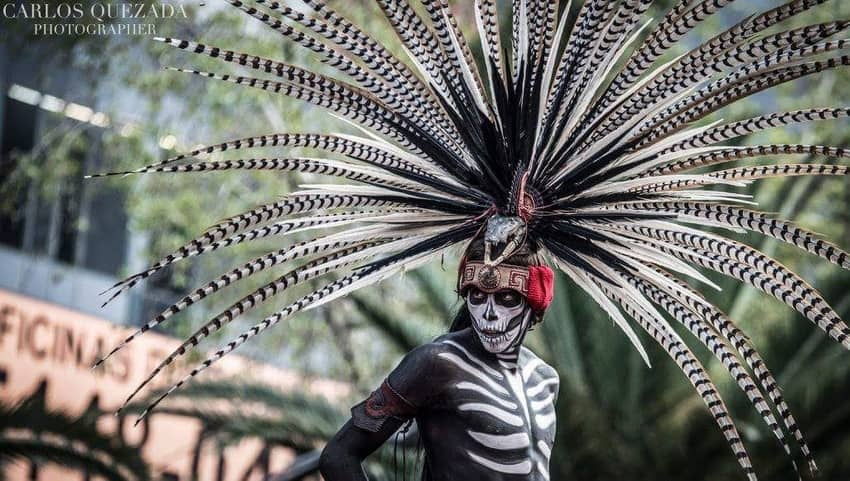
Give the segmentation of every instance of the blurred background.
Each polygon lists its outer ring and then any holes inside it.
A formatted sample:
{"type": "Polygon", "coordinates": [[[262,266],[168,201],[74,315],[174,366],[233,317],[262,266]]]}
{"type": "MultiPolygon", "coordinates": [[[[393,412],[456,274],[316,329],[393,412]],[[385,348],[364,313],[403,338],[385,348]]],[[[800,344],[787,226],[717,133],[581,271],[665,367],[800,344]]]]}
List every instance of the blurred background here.
{"type": "MultiPolygon", "coordinates": [[[[230,65],[164,47],[151,39],[154,35],[187,39],[329,71],[299,48],[220,0],[147,2],[147,18],[32,19],[19,14],[32,1],[11,1],[18,18],[3,15],[0,31],[0,473],[10,480],[201,480],[231,481],[319,479],[311,469],[323,444],[349,416],[348,409],[370,393],[407,350],[444,332],[459,303],[453,289],[457,259],[453,257],[297,317],[243,346],[237,354],[182,389],[137,428],[132,425],[136,414],[166,383],[199,361],[201,354],[192,355],[117,418],[111,414],[150,370],[199,324],[272,277],[268,272],[203,302],[142,337],[98,371],[89,368],[100,355],[192,288],[247,260],[277,248],[272,238],[178,263],[103,308],[101,292],[126,275],[136,272],[224,217],[238,213],[314,179],[307,175],[241,172],[83,179],[83,174],[140,167],[201,145],[255,135],[285,132],[351,132],[350,128],[308,104],[169,71],[162,66],[184,66],[217,72],[234,72],[230,65]],[[35,24],[69,23],[146,26],[142,34],[76,35],[36,32],[35,24]]],[[[551,469],[553,480],[696,480],[745,479],[718,429],[684,375],[649,338],[643,339],[655,366],[648,370],[619,331],[567,278],[558,278],[554,305],[527,344],[560,372],[562,385],[558,405],[558,434],[551,469]]],[[[850,480],[850,356],[799,315],[771,297],[710,273],[723,290],[706,294],[741,324],[778,377],[790,406],[809,441],[826,480],[850,480]]],[[[760,205],[850,249],[850,180],[825,177],[758,181],[749,188],[760,205]]],[[[729,106],[714,117],[735,120],[766,112],[850,105],[850,73],[845,68],[795,81],[729,106]]],[[[706,350],[695,349],[724,393],[762,480],[796,480],[790,461],[733,382],[706,350]]],[[[850,274],[788,246],[754,236],[743,238],[801,274],[816,287],[845,319],[850,318],[850,274]]],[[[743,141],[750,144],[782,142],[850,146],[848,121],[831,121],[766,132],[743,141]]],[[[374,457],[368,468],[374,479],[389,480],[418,469],[414,438],[401,435],[374,457]]],[[[780,1],[739,1],[709,19],[664,58],[686,51],[710,35],[780,1]]],[[[328,2],[398,53],[402,50],[373,1],[339,0],[328,2]]],[[[201,344],[204,349],[215,348],[313,285],[306,285],[245,316],[201,344]]],[[[792,20],[797,26],[850,17],[850,2],[833,0],[792,20]]],[[[473,45],[477,45],[470,0],[451,2],[473,45]]],[[[658,0],[650,13],[657,19],[672,1],[658,0]]],[[[267,149],[256,156],[278,155],[267,149]]]]}

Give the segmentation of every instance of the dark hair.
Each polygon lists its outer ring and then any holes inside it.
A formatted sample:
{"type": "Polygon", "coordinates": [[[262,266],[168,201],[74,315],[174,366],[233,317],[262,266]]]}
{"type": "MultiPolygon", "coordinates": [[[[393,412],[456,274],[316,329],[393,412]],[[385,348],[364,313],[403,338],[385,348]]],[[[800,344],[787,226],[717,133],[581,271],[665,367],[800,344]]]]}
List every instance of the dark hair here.
{"type": "MultiPolygon", "coordinates": [[[[520,266],[526,266],[539,265],[543,264],[543,260],[534,247],[526,243],[504,261],[503,263],[520,266]]],[[[467,307],[466,303],[462,303],[455,315],[449,328],[449,332],[455,332],[466,328],[471,327],[472,319],[467,307]]],[[[484,243],[482,238],[477,238],[471,242],[464,255],[466,261],[483,261],[484,257],[484,243]]],[[[542,317],[537,317],[533,323],[542,322],[542,317]]],[[[458,292],[459,297],[464,293],[458,292]]]]}
{"type": "Polygon", "coordinates": [[[449,332],[454,332],[462,330],[472,325],[472,321],[471,316],[467,307],[466,303],[462,303],[455,315],[449,328],[449,332]]]}

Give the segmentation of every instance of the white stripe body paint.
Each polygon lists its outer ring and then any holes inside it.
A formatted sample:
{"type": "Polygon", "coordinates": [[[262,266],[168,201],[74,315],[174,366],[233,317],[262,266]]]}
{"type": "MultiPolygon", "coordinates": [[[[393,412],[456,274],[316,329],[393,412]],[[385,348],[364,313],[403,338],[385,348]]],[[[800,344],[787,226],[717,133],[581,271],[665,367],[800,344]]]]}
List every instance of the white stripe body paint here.
{"type": "Polygon", "coordinates": [[[530,473],[532,464],[529,460],[524,460],[518,463],[508,464],[496,462],[478,455],[468,450],[467,453],[473,460],[486,467],[494,471],[507,474],[513,474],[526,475],[530,473]]]}
{"type": "Polygon", "coordinates": [[[522,375],[523,379],[529,379],[532,373],[540,366],[544,365],[543,361],[535,357],[526,364],[522,369],[522,375]]]}
{"type": "Polygon", "coordinates": [[[497,407],[484,403],[466,403],[461,405],[457,408],[461,411],[474,411],[488,414],[505,423],[515,427],[524,426],[525,424],[523,420],[520,416],[516,415],[497,407]]]}
{"type": "Polygon", "coordinates": [[[454,347],[461,351],[467,358],[482,369],[488,374],[493,377],[497,379],[502,379],[503,375],[495,369],[489,366],[484,362],[476,357],[472,354],[466,349],[457,343],[453,341],[448,340],[444,340],[443,343],[454,347]]]}
{"type": "Polygon", "coordinates": [[[551,456],[551,450],[550,446],[545,443],[544,441],[540,440],[537,443],[537,447],[547,460],[549,460],[551,456]]]}
{"type": "Polygon", "coordinates": [[[537,413],[535,416],[535,423],[539,428],[543,429],[547,429],[555,424],[556,419],[555,412],[553,411],[546,414],[541,414],[537,413]]]}
{"type": "Polygon", "coordinates": [[[550,392],[547,396],[539,400],[532,400],[530,404],[533,411],[538,412],[548,409],[552,408],[554,405],[554,393],[550,392]]]}
{"type": "Polygon", "coordinates": [[[459,383],[455,386],[457,389],[474,391],[487,397],[495,401],[505,408],[513,410],[517,409],[518,405],[515,403],[502,398],[489,391],[484,387],[470,382],[464,381],[459,383]]]}
{"type": "Polygon", "coordinates": [[[508,361],[505,361],[499,360],[498,363],[501,368],[507,370],[512,370],[516,369],[516,363],[508,361]]]}
{"type": "Polygon", "coordinates": [[[527,395],[532,398],[546,391],[546,389],[559,383],[559,380],[556,378],[548,378],[550,379],[545,379],[537,384],[527,389],[527,395]]]}
{"type": "Polygon", "coordinates": [[[548,480],[549,478],[549,471],[547,465],[548,461],[547,463],[545,463],[539,460],[535,463],[538,470],[544,478],[548,480]]]}
{"type": "Polygon", "coordinates": [[[455,354],[449,353],[441,353],[437,355],[452,362],[463,370],[474,376],[488,385],[492,389],[503,394],[507,394],[507,390],[490,378],[483,372],[465,361],[455,354]]]}
{"type": "Polygon", "coordinates": [[[486,447],[493,449],[505,450],[509,450],[527,448],[530,444],[530,440],[528,434],[524,432],[504,435],[495,435],[473,431],[469,431],[469,435],[478,442],[486,447]]]}
{"type": "Polygon", "coordinates": [[[459,412],[481,414],[487,417],[483,425],[474,424],[464,430],[474,443],[466,452],[470,461],[496,473],[530,476],[529,480],[549,480],[548,468],[554,434],[555,417],[554,402],[558,380],[541,360],[526,349],[512,353],[487,357],[453,340],[438,341],[450,349],[437,355],[459,369],[458,381],[452,386],[459,396],[456,408],[459,412]]]}
{"type": "Polygon", "coordinates": [[[528,403],[525,392],[523,378],[520,377],[518,373],[514,372],[507,375],[509,384],[514,394],[521,404],[525,423],[530,422],[530,416],[528,403]]]}

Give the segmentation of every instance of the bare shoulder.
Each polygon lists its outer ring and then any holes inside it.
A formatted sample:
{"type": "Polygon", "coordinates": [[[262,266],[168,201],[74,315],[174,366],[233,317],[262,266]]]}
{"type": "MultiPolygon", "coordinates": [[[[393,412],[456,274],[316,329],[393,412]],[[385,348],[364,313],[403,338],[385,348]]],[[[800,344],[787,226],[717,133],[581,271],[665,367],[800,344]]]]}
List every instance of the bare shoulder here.
{"type": "Polygon", "coordinates": [[[437,364],[442,354],[450,352],[450,347],[442,341],[445,336],[441,336],[433,341],[418,346],[407,353],[400,364],[413,364],[419,366],[423,369],[433,369],[437,364]]]}
{"type": "Polygon", "coordinates": [[[433,404],[435,399],[440,396],[444,388],[451,379],[451,373],[442,361],[441,355],[449,352],[450,347],[438,340],[423,344],[409,351],[389,375],[387,380],[390,386],[410,404],[417,408],[425,408],[433,404]]]}
{"type": "Polygon", "coordinates": [[[459,331],[442,335],[430,342],[418,346],[407,353],[403,358],[399,366],[408,371],[414,372],[418,375],[426,376],[444,374],[446,363],[445,361],[458,354],[458,350],[463,348],[467,339],[465,332],[459,331]]]}
{"type": "Polygon", "coordinates": [[[520,365],[525,378],[529,379],[533,376],[538,377],[542,380],[557,384],[559,381],[559,376],[557,371],[543,360],[527,347],[522,346],[520,356],[520,365]]]}

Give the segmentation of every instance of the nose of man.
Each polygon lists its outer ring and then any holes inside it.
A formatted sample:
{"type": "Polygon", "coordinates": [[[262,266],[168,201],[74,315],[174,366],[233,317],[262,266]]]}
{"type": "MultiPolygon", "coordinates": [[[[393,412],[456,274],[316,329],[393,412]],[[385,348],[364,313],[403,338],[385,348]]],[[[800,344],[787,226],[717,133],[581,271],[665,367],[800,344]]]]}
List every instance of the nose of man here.
{"type": "Polygon", "coordinates": [[[495,310],[493,300],[491,295],[487,302],[487,306],[484,315],[485,320],[490,321],[494,321],[498,320],[498,315],[495,310]]]}

